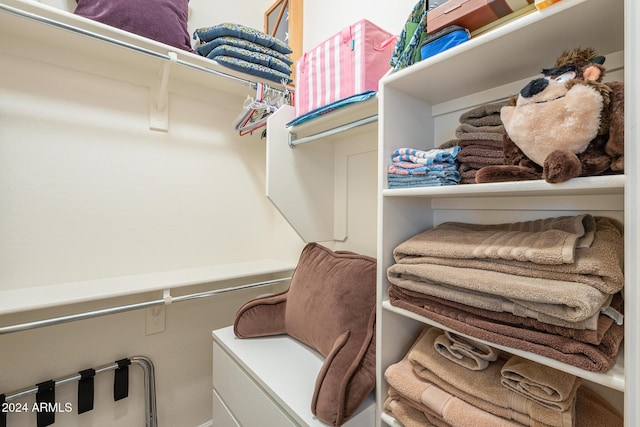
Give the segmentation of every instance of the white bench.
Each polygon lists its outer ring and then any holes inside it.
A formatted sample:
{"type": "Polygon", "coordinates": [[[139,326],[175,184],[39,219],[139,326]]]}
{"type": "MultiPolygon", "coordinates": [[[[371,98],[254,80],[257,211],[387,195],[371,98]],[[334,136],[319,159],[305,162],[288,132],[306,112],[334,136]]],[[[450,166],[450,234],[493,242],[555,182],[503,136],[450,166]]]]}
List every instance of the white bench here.
{"type": "MultiPolygon", "coordinates": [[[[316,378],[324,360],[323,356],[296,340],[286,335],[270,337],[243,339],[235,337],[232,326],[213,331],[213,427],[286,427],[313,426],[324,427],[328,425],[311,414],[311,402],[316,378]]],[[[372,393],[363,403],[357,412],[343,425],[347,427],[371,427],[375,425],[375,401],[372,393]]]]}

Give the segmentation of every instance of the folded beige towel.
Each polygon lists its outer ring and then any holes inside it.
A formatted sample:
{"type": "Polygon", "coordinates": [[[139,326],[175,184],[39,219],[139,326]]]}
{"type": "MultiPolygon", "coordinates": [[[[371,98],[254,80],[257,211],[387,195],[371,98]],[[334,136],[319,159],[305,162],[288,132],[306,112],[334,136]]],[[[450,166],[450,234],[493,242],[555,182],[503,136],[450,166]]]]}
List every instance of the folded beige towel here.
{"type": "MultiPolygon", "coordinates": [[[[434,327],[426,327],[424,331],[408,353],[407,358],[411,363],[416,374],[420,377],[448,393],[458,397],[474,406],[497,416],[512,420],[518,423],[526,425],[547,425],[559,427],[573,427],[573,404],[569,409],[561,411],[553,410],[540,405],[536,402],[506,388],[501,383],[501,368],[507,360],[503,359],[491,364],[484,371],[471,371],[440,356],[434,349],[433,344],[442,331],[434,327]]],[[[575,392],[572,396],[572,402],[575,402],[575,392]]]]}
{"type": "Polygon", "coordinates": [[[450,425],[438,417],[429,409],[423,406],[421,407],[405,398],[400,393],[389,387],[388,396],[383,405],[384,411],[388,414],[392,416],[405,427],[450,427],[450,425]]]}
{"type": "Polygon", "coordinates": [[[600,396],[598,394],[584,386],[581,386],[578,391],[576,405],[576,427],[622,427],[624,423],[621,414],[600,396]]]}
{"type": "Polygon", "coordinates": [[[486,126],[501,125],[502,123],[500,116],[501,108],[508,102],[504,101],[499,102],[483,104],[472,108],[460,115],[459,122],[464,123],[474,126],[486,126]]]}
{"type": "Polygon", "coordinates": [[[460,140],[489,140],[502,141],[505,132],[504,125],[474,126],[466,123],[462,123],[456,128],[455,137],[460,140]]]}
{"type": "Polygon", "coordinates": [[[507,388],[537,402],[541,405],[557,411],[563,411],[569,409],[574,404],[576,392],[581,383],[580,379],[575,376],[523,358],[519,356],[512,356],[503,366],[501,372],[501,383],[507,388]]]}
{"type": "MultiPolygon", "coordinates": [[[[405,358],[399,362],[391,365],[385,370],[385,377],[390,385],[409,400],[433,412],[448,424],[457,427],[522,427],[518,423],[495,415],[481,409],[437,387],[431,383],[417,376],[413,370],[410,362],[405,358]]],[[[542,427],[540,423],[530,427],[542,427]]]]}
{"type": "Polygon", "coordinates": [[[507,312],[523,317],[528,317],[552,324],[561,325],[565,322],[580,322],[597,315],[610,296],[591,286],[578,282],[537,278],[475,268],[466,268],[435,264],[413,264],[397,263],[388,268],[387,275],[390,283],[403,288],[476,307],[498,312],[507,312]]]}
{"type": "Polygon", "coordinates": [[[453,362],[472,370],[482,370],[488,367],[490,362],[497,360],[499,352],[491,347],[480,342],[449,331],[446,331],[436,338],[434,342],[435,350],[440,354],[453,362]]]}
{"type": "MultiPolygon", "coordinates": [[[[508,313],[490,311],[427,295],[423,293],[408,290],[391,284],[388,290],[390,301],[397,299],[422,309],[426,305],[434,305],[450,307],[463,315],[471,315],[492,325],[494,332],[522,338],[531,341],[532,337],[529,331],[546,335],[559,336],[589,344],[600,345],[605,334],[615,322],[613,318],[601,312],[593,329],[588,325],[584,325],[580,323],[563,327],[541,322],[530,318],[525,318],[508,313]]],[[[605,306],[606,312],[615,312],[619,318],[623,317],[623,299],[619,293],[612,296],[611,303],[605,306]]]]}
{"type": "MultiPolygon", "coordinates": [[[[616,410],[601,397],[594,392],[584,386],[578,388],[576,403],[576,427],[623,427],[623,418],[616,410]]],[[[389,395],[384,404],[384,410],[399,421],[406,427],[448,427],[451,425],[440,420],[401,395],[391,388],[389,388],[389,395]]]]}
{"type": "MultiPolygon", "coordinates": [[[[572,281],[589,285],[604,293],[613,294],[621,290],[624,285],[623,262],[624,252],[622,223],[613,219],[602,217],[593,217],[596,226],[592,241],[587,227],[585,234],[578,231],[568,234],[566,229],[553,228],[556,222],[565,224],[567,220],[558,218],[509,224],[484,225],[445,223],[417,235],[400,244],[394,251],[395,262],[405,264],[435,264],[505,273],[518,277],[529,277],[550,280],[572,281]],[[552,231],[555,237],[558,231],[565,232],[564,239],[556,241],[544,236],[545,230],[552,231]],[[564,259],[575,248],[573,262],[551,264],[564,259]],[[504,231],[530,231],[525,227],[539,227],[531,229],[532,235],[525,233],[505,234],[504,231]],[[534,242],[537,235],[548,247],[534,242]],[[480,229],[473,233],[474,227],[480,229]]],[[[580,215],[574,218],[589,221],[589,216],[580,215]]]]}
{"type": "Polygon", "coordinates": [[[522,222],[495,224],[475,224],[455,222],[446,222],[420,233],[397,246],[394,251],[394,256],[397,262],[402,262],[410,256],[413,262],[421,257],[441,257],[461,259],[491,259],[514,260],[539,264],[563,264],[575,262],[575,248],[580,247],[588,247],[592,244],[596,227],[595,219],[589,214],[574,216],[566,216],[522,222]]]}
{"type": "Polygon", "coordinates": [[[402,298],[400,294],[393,292],[401,288],[393,286],[389,288],[390,304],[409,310],[459,332],[475,338],[509,347],[523,350],[548,357],[593,372],[605,372],[615,366],[622,341],[624,337],[624,326],[614,323],[609,326],[604,333],[600,344],[596,346],[588,344],[558,335],[550,334],[528,329],[515,327],[498,322],[491,321],[489,317],[476,315],[454,307],[424,299],[417,305],[402,298]]]}

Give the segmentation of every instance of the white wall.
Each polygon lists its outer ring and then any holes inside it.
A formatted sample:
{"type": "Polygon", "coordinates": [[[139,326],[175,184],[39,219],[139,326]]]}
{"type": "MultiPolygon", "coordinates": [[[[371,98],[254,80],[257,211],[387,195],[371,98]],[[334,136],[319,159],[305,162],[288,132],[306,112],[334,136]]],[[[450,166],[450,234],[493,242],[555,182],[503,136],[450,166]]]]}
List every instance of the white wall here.
{"type": "MultiPolygon", "coordinates": [[[[0,289],[5,289],[211,265],[268,257],[296,261],[302,243],[265,197],[265,142],[257,135],[241,137],[232,130],[245,98],[204,88],[198,94],[170,93],[169,132],[149,131],[149,87],[31,59],[26,49],[24,55],[0,54],[0,270],[0,289]]],[[[261,289],[167,306],[165,332],[147,336],[143,310],[0,336],[0,393],[8,393],[33,384],[134,355],[150,356],[156,367],[160,426],[198,426],[211,419],[211,330],[230,324],[239,305],[267,290],[261,289]]],[[[79,416],[58,414],[56,426],[135,426],[144,422],[140,369],[132,368],[130,398],[114,404],[111,398],[112,374],[97,377],[96,410],[79,416]]],[[[1,317],[0,326],[162,297],[156,293],[148,295],[1,317]]],[[[8,423],[13,427],[36,425],[34,414],[10,414],[8,423]]],[[[57,390],[58,401],[76,404],[74,383],[57,390]]],[[[218,9],[202,22],[220,23],[222,19],[218,9]]],[[[262,7],[248,22],[262,23],[262,7]]],[[[192,8],[197,11],[209,2],[192,0],[192,8]]]]}
{"type": "MultiPolygon", "coordinates": [[[[0,289],[210,265],[266,255],[295,261],[303,244],[264,196],[265,155],[263,142],[258,136],[239,137],[231,128],[244,98],[205,91],[195,97],[172,93],[169,133],[148,130],[148,88],[63,67],[0,53],[0,249],[0,289]]],[[[156,366],[160,426],[198,426],[211,419],[211,330],[230,324],[238,307],[263,290],[167,306],[165,331],[147,336],[143,310],[0,336],[0,394],[136,354],[149,356],[156,366]]],[[[349,239],[333,246],[375,255],[375,152],[346,153],[354,172],[350,177],[349,239]]],[[[305,44],[317,42],[363,16],[396,33],[412,7],[327,2],[305,1],[305,44]]],[[[96,411],[79,416],[58,414],[58,426],[139,426],[143,410],[140,375],[133,367],[130,398],[114,404],[109,400],[112,377],[108,374],[97,379],[96,411]]],[[[215,7],[207,0],[190,0],[190,30],[231,20],[262,29],[263,13],[273,1],[216,2],[215,7]]],[[[9,316],[0,319],[2,325],[91,309],[101,304],[82,305],[9,316]]],[[[9,422],[12,427],[35,425],[32,415],[10,415],[9,422]]],[[[75,385],[58,390],[58,401],[75,402],[75,385]]],[[[42,0],[46,4],[72,11],[75,3],[71,0],[42,0]]],[[[152,294],[115,301],[116,305],[158,297],[152,294]]],[[[375,141],[375,131],[362,137],[375,141]]]]}
{"type": "Polygon", "coordinates": [[[308,51],[333,34],[337,33],[343,28],[361,19],[367,19],[392,34],[399,35],[417,0],[381,1],[354,0],[346,1],[335,0],[315,1],[304,0],[303,42],[304,50],[308,51]]]}

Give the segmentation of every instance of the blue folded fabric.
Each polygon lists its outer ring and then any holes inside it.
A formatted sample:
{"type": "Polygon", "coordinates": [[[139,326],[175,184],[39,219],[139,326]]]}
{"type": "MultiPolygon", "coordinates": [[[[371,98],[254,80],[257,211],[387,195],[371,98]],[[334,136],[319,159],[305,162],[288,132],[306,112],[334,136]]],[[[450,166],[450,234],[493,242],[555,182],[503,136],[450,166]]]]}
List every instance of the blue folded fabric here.
{"type": "Polygon", "coordinates": [[[224,45],[220,45],[209,52],[206,56],[211,59],[215,59],[220,56],[226,56],[241,59],[252,63],[259,64],[271,69],[279,71],[285,74],[290,75],[292,71],[290,66],[274,57],[266,54],[250,51],[239,47],[224,45]]]}
{"type": "Polygon", "coordinates": [[[428,186],[434,186],[455,185],[459,183],[461,179],[461,177],[458,171],[431,171],[425,175],[410,175],[388,174],[388,188],[402,188],[428,186]]]}
{"type": "Polygon", "coordinates": [[[276,58],[290,66],[293,62],[288,55],[275,50],[247,40],[230,36],[225,36],[223,37],[219,37],[198,46],[195,49],[197,53],[203,56],[206,56],[215,48],[222,45],[231,46],[271,56],[276,58]]]}
{"type": "Polygon", "coordinates": [[[458,145],[450,148],[442,149],[421,150],[410,148],[402,148],[395,150],[392,154],[392,162],[404,161],[408,161],[416,163],[422,163],[427,164],[448,162],[453,163],[457,159],[457,155],[460,149],[458,145]]]}
{"type": "Polygon", "coordinates": [[[259,64],[251,63],[242,59],[226,56],[215,56],[215,61],[222,65],[241,72],[275,82],[280,83],[284,82],[285,84],[291,82],[292,80],[289,75],[283,73],[264,66],[259,64]]]}
{"type": "Polygon", "coordinates": [[[247,40],[275,50],[285,54],[289,54],[293,52],[287,44],[272,36],[263,32],[240,24],[230,23],[223,23],[215,26],[199,28],[194,32],[194,39],[198,39],[203,42],[208,42],[218,37],[231,36],[247,40]]]}
{"type": "Polygon", "coordinates": [[[455,163],[447,163],[417,164],[406,162],[394,162],[388,166],[388,171],[390,174],[407,175],[423,175],[433,171],[457,171],[459,166],[455,163]],[[406,167],[410,165],[416,165],[412,167],[406,167]]]}
{"type": "Polygon", "coordinates": [[[352,104],[365,101],[375,96],[377,92],[375,91],[367,91],[362,93],[353,95],[326,105],[312,110],[307,113],[296,118],[286,124],[286,127],[295,126],[317,117],[352,104]]]}

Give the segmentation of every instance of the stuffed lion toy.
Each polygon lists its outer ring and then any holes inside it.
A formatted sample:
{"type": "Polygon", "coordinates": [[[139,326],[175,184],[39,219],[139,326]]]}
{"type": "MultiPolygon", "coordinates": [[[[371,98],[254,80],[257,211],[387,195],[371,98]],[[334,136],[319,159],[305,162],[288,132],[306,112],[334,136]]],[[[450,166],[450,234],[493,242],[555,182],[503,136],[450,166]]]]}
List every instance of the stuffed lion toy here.
{"type": "Polygon", "coordinates": [[[543,77],[532,80],[520,91],[519,95],[501,109],[501,117],[506,133],[503,140],[504,164],[488,166],[480,169],[476,175],[476,182],[480,183],[543,179],[550,183],[561,183],[575,177],[624,172],[624,84],[620,82],[602,82],[605,71],[604,57],[596,55],[594,49],[586,48],[563,52],[553,67],[542,71],[543,77]]]}

